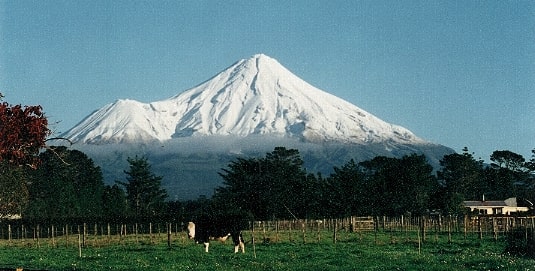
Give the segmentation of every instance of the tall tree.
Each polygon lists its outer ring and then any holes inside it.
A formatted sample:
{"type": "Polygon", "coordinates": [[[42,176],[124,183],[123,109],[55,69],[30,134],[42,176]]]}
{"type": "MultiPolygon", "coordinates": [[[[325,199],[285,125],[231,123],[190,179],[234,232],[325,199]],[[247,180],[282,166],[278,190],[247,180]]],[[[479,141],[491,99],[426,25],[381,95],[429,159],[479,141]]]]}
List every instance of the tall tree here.
{"type": "Polygon", "coordinates": [[[224,168],[219,174],[223,179],[223,185],[217,188],[213,198],[221,202],[228,202],[234,205],[239,209],[249,213],[256,219],[262,219],[270,216],[269,215],[266,207],[270,204],[265,196],[264,185],[261,168],[263,163],[263,159],[256,159],[252,158],[248,159],[238,158],[230,162],[227,168],[224,168]]]}
{"type": "Polygon", "coordinates": [[[103,217],[113,220],[114,219],[118,219],[127,215],[127,211],[126,196],[123,190],[116,184],[112,185],[113,186],[105,185],[103,193],[103,217]]]}
{"type": "Polygon", "coordinates": [[[368,186],[368,195],[367,199],[372,202],[370,212],[374,215],[383,215],[391,213],[396,209],[395,195],[392,193],[396,186],[396,181],[395,176],[389,176],[393,170],[389,169],[394,166],[396,159],[383,156],[374,157],[376,158],[359,163],[362,167],[368,186]]]}
{"type": "Polygon", "coordinates": [[[305,185],[306,174],[303,168],[303,161],[297,149],[287,149],[283,147],[276,147],[273,152],[266,154],[264,173],[263,175],[265,184],[269,189],[269,198],[271,199],[273,216],[282,218],[301,217],[305,217],[306,210],[304,207],[310,198],[306,194],[307,189],[305,185]]]}
{"type": "Polygon", "coordinates": [[[134,158],[126,158],[130,166],[129,171],[124,171],[127,176],[127,182],[119,182],[119,184],[123,185],[126,189],[128,205],[135,216],[140,217],[148,217],[160,215],[165,213],[165,201],[167,197],[167,192],[161,188],[161,176],[157,176],[152,173],[150,164],[148,162],[147,158],[143,157],[139,158],[137,156],[134,158]]]}
{"type": "Polygon", "coordinates": [[[527,196],[529,187],[529,164],[527,163],[522,155],[507,150],[497,151],[499,150],[493,152],[490,158],[491,162],[491,167],[486,169],[486,178],[492,192],[492,197],[495,199],[503,199],[511,197],[518,197],[522,198],[527,196]]]}
{"type": "Polygon", "coordinates": [[[526,190],[525,197],[527,199],[532,203],[535,203],[535,149],[532,149],[532,155],[530,160],[526,164],[526,166],[528,170],[528,176],[526,180],[525,186],[526,190]]]}
{"type": "Polygon", "coordinates": [[[506,150],[499,151],[497,150],[491,154],[490,159],[492,162],[492,166],[496,168],[504,168],[509,170],[515,172],[525,171],[526,164],[525,163],[525,159],[522,155],[506,150]]]}
{"type": "Polygon", "coordinates": [[[273,152],[267,153],[265,158],[255,158],[247,159],[239,158],[229,164],[227,169],[222,169],[223,186],[218,188],[214,196],[234,203],[241,209],[250,213],[258,220],[277,218],[306,217],[308,210],[307,206],[311,206],[315,198],[310,192],[314,190],[315,182],[313,178],[309,179],[302,167],[303,163],[298,150],[281,147],[276,147],[273,152]]]}
{"type": "Polygon", "coordinates": [[[428,209],[429,205],[430,196],[435,189],[436,181],[432,174],[432,168],[428,163],[425,156],[413,154],[399,158],[377,157],[371,160],[360,163],[363,166],[367,181],[370,182],[368,190],[369,194],[369,198],[372,203],[372,214],[391,215],[400,215],[409,212],[413,214],[423,214],[428,209]]]}
{"type": "Polygon", "coordinates": [[[526,163],[526,165],[530,171],[534,172],[535,170],[535,149],[532,149],[532,156],[529,162],[526,163]]]}
{"type": "Polygon", "coordinates": [[[437,172],[437,176],[440,184],[439,193],[437,193],[435,200],[440,201],[435,204],[446,213],[460,213],[464,212],[464,208],[463,201],[468,200],[476,200],[481,198],[484,194],[489,192],[488,188],[484,182],[483,173],[483,162],[480,160],[476,160],[465,146],[462,154],[455,153],[444,156],[440,163],[442,169],[437,172]]]}
{"type": "Polygon", "coordinates": [[[42,218],[67,218],[77,217],[90,218],[102,216],[103,201],[102,201],[104,185],[101,171],[99,167],[94,165],[93,161],[83,153],[77,150],[70,150],[63,146],[61,147],[51,147],[40,155],[42,163],[37,170],[30,172],[31,179],[29,188],[30,194],[30,203],[26,214],[31,217],[42,218]]]}
{"type": "MultiPolygon", "coordinates": [[[[28,166],[35,169],[39,164],[38,153],[45,145],[46,137],[51,133],[48,127],[48,121],[43,112],[41,106],[31,106],[11,105],[6,102],[0,102],[0,216],[1,217],[19,214],[21,210],[28,202],[28,194],[26,177],[20,166],[28,166]]],[[[0,101],[5,97],[0,92],[0,101]]]]}
{"type": "Polygon", "coordinates": [[[400,166],[402,174],[400,178],[403,184],[403,191],[405,203],[404,204],[408,210],[412,213],[419,215],[426,213],[429,209],[431,197],[437,189],[438,185],[437,181],[433,173],[433,167],[428,162],[425,156],[423,155],[412,154],[401,158],[400,162],[400,166]]]}
{"type": "Polygon", "coordinates": [[[329,211],[329,216],[334,217],[345,217],[353,215],[367,215],[371,205],[368,201],[367,192],[368,187],[363,173],[359,165],[352,159],[350,161],[341,167],[334,167],[334,172],[327,178],[325,195],[326,205],[329,211]]]}

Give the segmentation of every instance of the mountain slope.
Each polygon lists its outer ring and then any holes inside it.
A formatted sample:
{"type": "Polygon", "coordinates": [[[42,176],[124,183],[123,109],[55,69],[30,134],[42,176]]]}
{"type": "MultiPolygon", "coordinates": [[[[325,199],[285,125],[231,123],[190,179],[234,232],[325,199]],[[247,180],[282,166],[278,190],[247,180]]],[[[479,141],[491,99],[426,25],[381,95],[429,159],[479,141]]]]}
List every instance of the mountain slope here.
{"type": "Polygon", "coordinates": [[[211,195],[222,180],[218,173],[237,157],[261,157],[278,146],[297,149],[302,154],[306,169],[310,173],[322,173],[325,177],[338,167],[353,159],[358,162],[368,160],[378,156],[400,157],[413,153],[424,154],[432,166],[438,168],[440,159],[446,154],[454,153],[450,148],[422,140],[405,128],[385,122],[352,104],[312,86],[289,71],[274,59],[264,55],[256,55],[248,59],[243,59],[201,84],[169,99],[148,103],[129,100],[119,100],[103,107],[91,114],[62,136],[76,143],[72,147],[81,150],[94,160],[102,169],[105,181],[109,184],[125,178],[124,170],[128,168],[127,158],[139,155],[147,157],[152,165],[155,174],[162,177],[162,187],[166,189],[171,199],[194,199],[201,195],[211,195]]]}
{"type": "Polygon", "coordinates": [[[115,143],[135,143],[153,141],[164,141],[175,138],[203,135],[232,135],[237,136],[260,135],[274,135],[296,138],[309,142],[324,142],[329,141],[365,144],[383,142],[394,142],[406,144],[420,144],[425,142],[403,127],[387,123],[352,104],[312,86],[289,71],[273,58],[261,54],[239,61],[207,81],[172,98],[147,104],[129,100],[119,100],[96,111],[63,135],[75,142],[96,144],[115,143]]]}

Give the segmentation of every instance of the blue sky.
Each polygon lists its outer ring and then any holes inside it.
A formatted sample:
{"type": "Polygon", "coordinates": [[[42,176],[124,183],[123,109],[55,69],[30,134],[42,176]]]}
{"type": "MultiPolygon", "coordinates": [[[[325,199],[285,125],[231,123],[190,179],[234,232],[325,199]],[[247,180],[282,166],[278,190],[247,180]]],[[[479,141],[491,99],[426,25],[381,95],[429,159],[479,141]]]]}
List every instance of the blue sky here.
{"type": "Polygon", "coordinates": [[[169,98],[206,80],[240,59],[262,52],[274,58],[304,80],[321,89],[347,100],[386,121],[406,127],[422,138],[451,147],[459,152],[465,147],[487,161],[493,150],[509,150],[523,155],[528,160],[535,145],[535,1],[523,1],[289,1],[52,1],[0,0],[0,90],[11,104],[42,105],[56,133],[65,132],[93,111],[118,99],[128,98],[146,102],[169,98]]]}

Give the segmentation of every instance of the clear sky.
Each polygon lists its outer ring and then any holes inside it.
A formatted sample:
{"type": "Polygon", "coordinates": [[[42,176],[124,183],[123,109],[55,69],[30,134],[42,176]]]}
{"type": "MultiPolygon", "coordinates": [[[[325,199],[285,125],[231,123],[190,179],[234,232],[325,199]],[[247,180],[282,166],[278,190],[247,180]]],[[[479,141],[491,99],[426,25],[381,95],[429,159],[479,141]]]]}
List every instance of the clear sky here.
{"type": "Polygon", "coordinates": [[[78,0],[52,1],[0,0],[0,90],[11,104],[42,105],[56,134],[66,131],[93,111],[118,99],[128,98],[148,102],[169,98],[208,79],[240,59],[263,53],[274,58],[304,80],[321,89],[347,100],[386,121],[406,127],[422,138],[448,146],[460,152],[464,146],[486,161],[494,150],[510,150],[531,159],[531,150],[535,148],[535,1],[470,1],[466,0],[422,1],[250,1],[138,1],[78,0]]]}

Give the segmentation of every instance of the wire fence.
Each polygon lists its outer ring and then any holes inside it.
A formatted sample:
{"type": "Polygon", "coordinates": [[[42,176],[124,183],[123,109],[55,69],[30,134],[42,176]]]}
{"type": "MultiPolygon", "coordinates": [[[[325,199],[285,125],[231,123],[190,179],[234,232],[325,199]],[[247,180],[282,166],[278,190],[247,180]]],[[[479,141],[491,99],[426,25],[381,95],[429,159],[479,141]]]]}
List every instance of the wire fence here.
{"type": "MultiPolygon", "coordinates": [[[[424,243],[426,239],[444,235],[451,241],[451,235],[468,237],[489,238],[497,239],[516,229],[523,229],[531,234],[535,233],[535,216],[438,216],[406,216],[392,217],[380,216],[374,217],[370,216],[362,217],[353,216],[341,219],[308,219],[257,221],[249,222],[249,229],[244,229],[252,239],[265,243],[290,242],[326,242],[326,238],[336,243],[341,240],[349,240],[359,235],[367,233],[385,233],[398,236],[416,236],[424,243]]],[[[101,223],[97,222],[85,223],[41,223],[35,222],[29,223],[19,220],[5,220],[0,222],[0,241],[9,244],[23,244],[29,246],[39,246],[44,245],[53,246],[101,246],[105,245],[134,243],[153,244],[166,241],[170,247],[175,242],[185,243],[187,239],[184,229],[187,222],[157,222],[101,223]]]]}

